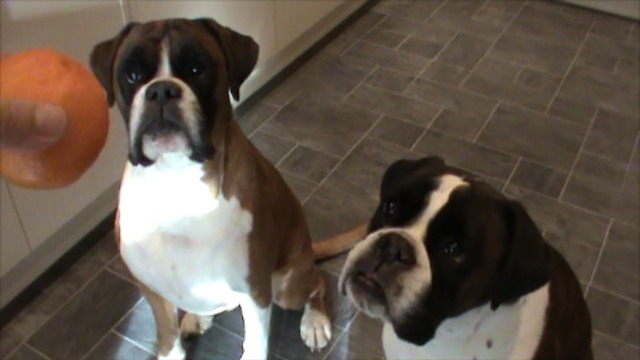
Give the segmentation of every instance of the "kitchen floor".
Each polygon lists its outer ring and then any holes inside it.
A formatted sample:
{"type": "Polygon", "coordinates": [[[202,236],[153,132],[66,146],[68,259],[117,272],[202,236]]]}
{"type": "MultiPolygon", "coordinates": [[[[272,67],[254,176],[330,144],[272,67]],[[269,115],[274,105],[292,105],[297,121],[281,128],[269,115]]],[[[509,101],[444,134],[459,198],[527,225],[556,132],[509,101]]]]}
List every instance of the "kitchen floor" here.
{"type": "MultiPolygon", "coordinates": [[[[280,170],[303,204],[315,240],[360,224],[373,213],[382,172],[396,159],[435,155],[479,175],[511,197],[522,201],[549,241],[566,256],[581,281],[593,316],[596,359],[638,359],[640,343],[638,206],[639,24],[550,1],[434,1],[380,2],[238,120],[253,142],[280,170]]],[[[118,255],[112,235],[105,238],[1,331],[0,352],[5,359],[151,359],[155,343],[155,326],[150,310],[118,255]]],[[[334,340],[324,352],[311,354],[299,339],[300,312],[274,310],[271,334],[272,359],[370,359],[382,357],[379,323],[359,313],[337,292],[337,279],[344,257],[321,264],[329,288],[328,303],[334,324],[334,340]]],[[[214,326],[188,349],[194,359],[231,359],[241,351],[242,321],[237,311],[219,316],[214,326]]]]}

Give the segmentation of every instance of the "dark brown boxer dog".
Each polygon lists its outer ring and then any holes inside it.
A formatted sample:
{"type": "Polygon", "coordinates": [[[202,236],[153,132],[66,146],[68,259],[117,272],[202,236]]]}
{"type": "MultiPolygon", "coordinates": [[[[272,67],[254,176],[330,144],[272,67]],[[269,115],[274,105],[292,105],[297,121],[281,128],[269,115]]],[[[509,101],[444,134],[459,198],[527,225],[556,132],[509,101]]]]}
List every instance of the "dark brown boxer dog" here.
{"type": "Polygon", "coordinates": [[[251,144],[234,120],[229,92],[238,100],[240,86],[253,70],[258,58],[259,47],[253,40],[210,19],[172,19],[127,25],[115,38],[96,45],[90,56],[91,68],[106,90],[110,105],[116,102],[126,122],[129,139],[129,155],[121,186],[116,226],[122,258],[141,286],[154,314],[158,335],[157,351],[160,358],[184,358],[180,336],[204,331],[211,323],[212,315],[240,306],[245,322],[244,359],[263,359],[267,357],[268,329],[272,301],[285,309],[304,309],[300,330],[301,337],[312,350],[323,349],[331,339],[331,325],[322,300],[326,289],[313,260],[347,249],[359,237],[347,235],[313,246],[301,206],[274,167],[251,144]],[[176,308],[188,312],[179,328],[176,308]]]}
{"type": "Polygon", "coordinates": [[[370,223],[369,235],[352,250],[344,267],[340,282],[342,290],[365,314],[384,320],[383,347],[388,359],[488,359],[585,360],[592,359],[591,339],[592,335],[590,315],[577,278],[561,254],[547,243],[523,207],[471,175],[446,165],[441,158],[430,157],[414,161],[401,160],[389,167],[382,180],[379,206],[370,223]]]}

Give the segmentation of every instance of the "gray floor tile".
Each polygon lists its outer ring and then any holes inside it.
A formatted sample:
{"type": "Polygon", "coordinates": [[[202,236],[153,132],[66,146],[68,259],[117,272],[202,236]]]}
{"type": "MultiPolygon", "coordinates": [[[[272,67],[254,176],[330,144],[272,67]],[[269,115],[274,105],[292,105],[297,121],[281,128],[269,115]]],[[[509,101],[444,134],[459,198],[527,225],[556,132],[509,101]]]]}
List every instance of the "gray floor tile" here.
{"type": "Polygon", "coordinates": [[[298,146],[281,161],[279,168],[298,176],[316,183],[320,183],[338,163],[340,158],[317,151],[304,146],[298,146]]]}
{"type": "Polygon", "coordinates": [[[253,106],[248,112],[237,118],[237,120],[244,133],[247,135],[251,134],[254,131],[267,120],[277,112],[279,108],[275,106],[260,102],[253,106]]]}
{"type": "Polygon", "coordinates": [[[370,137],[385,141],[409,149],[412,147],[424,131],[423,127],[403,121],[388,117],[385,117],[379,121],[369,134],[370,137]]]}
{"type": "Polygon", "coordinates": [[[472,141],[477,135],[487,119],[461,113],[448,109],[444,109],[436,118],[430,127],[430,129],[441,133],[465,140],[472,141]]]}
{"type": "Polygon", "coordinates": [[[525,68],[521,65],[511,63],[496,59],[485,57],[474,70],[473,74],[482,78],[492,80],[492,82],[503,85],[515,83],[519,75],[525,68]]]}
{"type": "Polygon", "coordinates": [[[366,34],[369,30],[376,26],[381,20],[385,18],[386,15],[375,12],[367,12],[355,22],[342,32],[341,36],[349,38],[359,38],[366,34]]]}
{"type": "Polygon", "coordinates": [[[394,17],[411,19],[419,21],[423,21],[429,17],[441,4],[445,0],[429,0],[427,1],[383,1],[375,7],[373,11],[394,17]]]}
{"type": "Polygon", "coordinates": [[[487,118],[497,104],[497,100],[492,99],[477,94],[421,79],[417,79],[405,92],[407,96],[435,104],[459,112],[483,118],[487,118]]]}
{"type": "Polygon", "coordinates": [[[242,338],[214,325],[200,337],[188,346],[188,353],[193,360],[216,360],[239,359],[243,353],[242,338]]]}
{"type": "Polygon", "coordinates": [[[371,318],[361,313],[358,313],[346,332],[341,337],[327,357],[327,359],[343,360],[376,359],[380,360],[385,359],[381,343],[382,335],[382,322],[371,318]]]}
{"type": "Polygon", "coordinates": [[[446,29],[436,25],[430,24],[425,24],[424,22],[406,19],[402,18],[390,17],[383,20],[378,26],[382,29],[397,32],[402,34],[409,35],[438,44],[445,45],[457,34],[456,30],[446,29]]]}
{"type": "Polygon", "coordinates": [[[610,230],[608,237],[593,283],[602,288],[634,299],[638,299],[640,294],[639,291],[639,244],[638,245],[639,233],[638,228],[631,226],[622,224],[618,222],[614,222],[610,230]]]}
{"type": "Polygon", "coordinates": [[[141,298],[136,286],[106,271],[96,277],[29,339],[28,343],[35,348],[52,359],[64,359],[79,358],[88,352],[133,306],[141,298]]]}
{"type": "Polygon", "coordinates": [[[410,98],[378,88],[363,84],[356,89],[353,93],[346,98],[345,102],[352,105],[392,117],[412,122],[418,125],[425,126],[430,123],[440,110],[440,107],[434,103],[420,101],[410,98]]]}
{"type": "Polygon", "coordinates": [[[349,252],[347,252],[335,257],[318,263],[320,268],[325,271],[336,276],[340,276],[345,262],[349,252]]]}
{"type": "Polygon", "coordinates": [[[637,63],[639,62],[640,51],[638,47],[636,46],[627,45],[620,41],[611,40],[600,36],[589,35],[584,43],[583,48],[586,51],[618,58],[637,63]]]}
{"type": "Polygon", "coordinates": [[[472,16],[472,20],[475,20],[480,22],[489,24],[501,27],[506,27],[513,19],[514,15],[506,12],[494,9],[487,8],[483,6],[472,16]]]}
{"type": "Polygon", "coordinates": [[[505,194],[509,197],[521,201],[539,228],[549,234],[553,234],[560,238],[580,241],[596,248],[600,248],[602,244],[610,222],[609,218],[593,214],[534,192],[519,187],[511,184],[506,187],[505,194]]]}
{"type": "Polygon", "coordinates": [[[133,276],[127,266],[124,262],[121,256],[117,256],[116,258],[112,260],[108,267],[109,270],[126,279],[134,283],[138,283],[137,279],[133,276]]]}
{"type": "Polygon", "coordinates": [[[568,171],[572,166],[587,131],[586,127],[563,121],[545,116],[513,106],[501,104],[491,118],[478,139],[478,143],[525,158],[561,171],[568,171]]]}
{"type": "Polygon", "coordinates": [[[431,59],[435,58],[438,53],[443,49],[443,45],[414,37],[409,37],[398,49],[399,51],[431,59]]]}
{"type": "Polygon", "coordinates": [[[361,40],[368,42],[378,45],[391,48],[396,48],[406,37],[406,35],[401,34],[394,32],[381,29],[377,28],[372,28],[361,40]]]}
{"type": "Polygon", "coordinates": [[[622,187],[627,169],[627,164],[621,163],[616,161],[603,158],[583,151],[579,156],[573,172],[573,175],[596,184],[618,189],[622,187]]]}
{"type": "Polygon", "coordinates": [[[428,23],[444,28],[451,31],[456,31],[492,40],[496,39],[505,27],[491,22],[485,22],[480,19],[474,19],[473,16],[482,4],[481,2],[473,1],[464,1],[458,0],[448,2],[435,13],[432,17],[428,19],[428,23]]]}
{"type": "Polygon", "coordinates": [[[264,130],[270,133],[292,141],[297,141],[301,144],[309,147],[318,149],[337,156],[344,156],[357,142],[379,117],[379,115],[356,107],[324,101],[321,99],[301,98],[293,101],[284,108],[273,118],[265,124],[264,130]]]}
{"type": "Polygon", "coordinates": [[[439,60],[448,64],[457,66],[471,70],[476,66],[490,47],[493,42],[466,34],[458,34],[447,46],[439,57],[439,60]]]}
{"type": "Polygon", "coordinates": [[[295,142],[286,140],[276,136],[260,131],[259,131],[252,135],[250,139],[253,144],[272,164],[276,164],[296,146],[295,142]]]}
{"type": "Polygon", "coordinates": [[[621,116],[601,109],[596,116],[591,130],[585,143],[584,149],[604,157],[624,163],[628,162],[631,156],[633,150],[639,127],[637,118],[621,116]]]}
{"type": "Polygon", "coordinates": [[[517,79],[516,84],[539,91],[545,94],[554,94],[560,84],[562,79],[560,77],[544,73],[531,69],[525,67],[522,71],[517,79]]]}
{"type": "Polygon", "coordinates": [[[637,87],[640,80],[640,70],[638,64],[630,61],[619,59],[616,67],[614,71],[617,77],[622,79],[626,79],[633,85],[637,87]]]}
{"type": "Polygon", "coordinates": [[[557,198],[559,196],[566,181],[568,174],[569,173],[557,171],[545,166],[522,159],[519,164],[510,181],[511,184],[546,195],[553,198],[557,198]]]}
{"type": "Polygon", "coordinates": [[[147,301],[143,298],[124,319],[121,320],[115,328],[114,331],[123,336],[133,341],[136,345],[153,354],[156,354],[155,346],[157,341],[156,336],[156,327],[151,308],[147,301]]]}
{"type": "Polygon", "coordinates": [[[535,37],[550,42],[560,43],[577,49],[589,31],[590,24],[573,21],[571,18],[560,12],[554,10],[548,6],[531,6],[527,4],[513,21],[512,25],[508,28],[507,33],[522,34],[531,37],[535,37]],[[543,21],[546,26],[539,26],[543,21]],[[562,33],[562,37],[557,35],[562,33]]]}
{"type": "Polygon", "coordinates": [[[365,83],[371,85],[395,92],[402,93],[415,78],[414,76],[403,72],[382,67],[378,67],[365,81],[365,83]]]}
{"type": "Polygon", "coordinates": [[[112,332],[110,332],[107,336],[100,341],[97,345],[84,359],[89,360],[103,360],[107,359],[118,360],[151,360],[155,358],[152,354],[134,345],[120,336],[112,332]]]}
{"type": "Polygon", "coordinates": [[[436,60],[432,62],[420,76],[423,79],[438,83],[455,87],[459,87],[462,83],[469,75],[469,71],[463,68],[447,64],[436,60]]]}
{"type": "Polygon", "coordinates": [[[580,281],[586,283],[590,281],[596,262],[600,250],[577,240],[561,238],[552,233],[545,235],[546,242],[547,241],[563,255],[580,281]]]}
{"type": "MultiPolygon", "coordinates": [[[[25,345],[22,345],[9,356],[2,359],[9,360],[48,360],[44,357],[37,352],[33,350],[29,347],[25,345]]],[[[3,352],[3,356],[7,354],[3,352]]]]}
{"type": "Polygon", "coordinates": [[[413,75],[418,75],[431,61],[427,58],[410,54],[395,51],[391,49],[368,43],[361,41],[356,44],[344,54],[345,57],[350,58],[373,65],[377,65],[386,67],[397,70],[406,72],[413,75]]]}
{"type": "Polygon", "coordinates": [[[290,187],[294,194],[300,202],[304,201],[308,196],[315,188],[316,184],[307,180],[294,175],[283,172],[282,175],[286,183],[290,187]]]}
{"type": "Polygon", "coordinates": [[[559,95],[554,98],[548,111],[548,114],[554,116],[579,124],[586,125],[588,126],[591,122],[596,112],[596,107],[592,103],[583,101],[573,100],[561,95],[559,95]]]}
{"type": "Polygon", "coordinates": [[[630,84],[626,84],[624,80],[614,75],[613,73],[593,68],[575,65],[569,72],[559,92],[566,97],[580,101],[589,102],[607,110],[631,117],[638,117],[638,87],[630,84]]]}
{"type": "Polygon", "coordinates": [[[498,99],[502,101],[519,105],[526,108],[540,112],[544,112],[548,105],[553,95],[553,91],[548,91],[544,92],[535,90],[529,87],[514,83],[499,84],[492,78],[486,78],[478,75],[472,74],[463,85],[463,89],[494,98],[498,99]]]}
{"type": "Polygon", "coordinates": [[[583,48],[579,53],[576,59],[576,64],[584,65],[599,69],[613,72],[614,71],[618,61],[617,57],[606,54],[602,54],[598,52],[591,51],[583,48]]]}
{"type": "Polygon", "coordinates": [[[572,176],[561,199],[572,204],[627,223],[637,223],[639,216],[639,206],[637,185],[628,192],[595,184],[591,182],[584,180],[576,176],[572,176]]]}
{"type": "Polygon", "coordinates": [[[636,346],[640,344],[640,334],[639,330],[640,318],[640,305],[592,287],[588,290],[587,300],[592,316],[592,321],[593,329],[599,331],[636,346]]]}
{"type": "Polygon", "coordinates": [[[455,138],[430,130],[429,130],[416,146],[414,150],[428,156],[436,155],[441,157],[449,164],[473,171],[488,176],[499,179],[507,179],[515,166],[517,158],[479,145],[455,138]]]}
{"type": "Polygon", "coordinates": [[[640,359],[640,351],[639,349],[621,341],[596,331],[594,332],[592,344],[595,360],[625,359],[626,360],[636,360],[640,359]]]}
{"type": "Polygon", "coordinates": [[[559,76],[563,76],[569,68],[577,49],[560,44],[547,41],[548,40],[507,31],[496,43],[493,48],[489,51],[488,56],[495,59],[504,60],[521,64],[526,65],[537,70],[559,76]]]}
{"type": "Polygon", "coordinates": [[[523,0],[512,0],[508,1],[500,0],[489,0],[483,4],[483,9],[488,9],[500,11],[511,14],[516,14],[524,5],[527,2],[523,0]]]}

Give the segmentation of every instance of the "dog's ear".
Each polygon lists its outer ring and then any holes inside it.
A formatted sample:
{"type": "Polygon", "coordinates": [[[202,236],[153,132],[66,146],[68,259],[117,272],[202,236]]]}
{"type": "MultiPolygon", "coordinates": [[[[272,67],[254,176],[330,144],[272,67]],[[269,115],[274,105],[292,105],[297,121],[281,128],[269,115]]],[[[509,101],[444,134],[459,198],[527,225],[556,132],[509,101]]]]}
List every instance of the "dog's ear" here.
{"type": "Polygon", "coordinates": [[[511,303],[520,297],[537,289],[550,280],[550,248],[545,242],[540,232],[522,205],[514,201],[506,201],[504,212],[506,229],[506,241],[502,261],[497,273],[498,277],[491,295],[491,308],[495,311],[502,303],[511,303]]]}
{"type": "Polygon", "coordinates": [[[107,94],[107,98],[109,106],[112,106],[114,102],[114,94],[113,71],[116,54],[122,42],[134,27],[140,24],[134,22],[126,25],[114,38],[101,42],[94,46],[90,54],[89,59],[90,66],[92,71],[104,88],[107,94]]]}
{"type": "Polygon", "coordinates": [[[390,165],[388,169],[384,173],[381,184],[381,197],[384,197],[385,193],[390,191],[400,183],[407,179],[413,173],[419,170],[422,172],[435,173],[443,171],[446,165],[442,158],[435,156],[430,156],[415,160],[409,160],[405,159],[399,160],[390,165]]]}
{"type": "Polygon", "coordinates": [[[214,20],[209,18],[203,18],[194,20],[203,25],[212,36],[217,39],[225,54],[227,63],[229,89],[234,99],[238,101],[240,97],[240,88],[242,84],[252,72],[257,62],[259,53],[259,46],[251,37],[241,34],[227,27],[223,26],[214,20]]]}

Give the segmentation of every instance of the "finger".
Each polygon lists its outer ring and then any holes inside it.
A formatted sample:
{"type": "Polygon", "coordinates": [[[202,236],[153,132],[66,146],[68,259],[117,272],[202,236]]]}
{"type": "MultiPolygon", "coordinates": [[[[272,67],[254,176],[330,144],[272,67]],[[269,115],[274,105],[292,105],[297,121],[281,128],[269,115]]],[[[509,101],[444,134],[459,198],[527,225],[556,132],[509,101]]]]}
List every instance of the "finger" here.
{"type": "Polygon", "coordinates": [[[28,150],[35,151],[44,149],[53,145],[59,141],[63,135],[66,127],[66,117],[64,112],[60,107],[27,101],[17,100],[2,100],[0,103],[0,148],[16,150],[28,150]]]}

